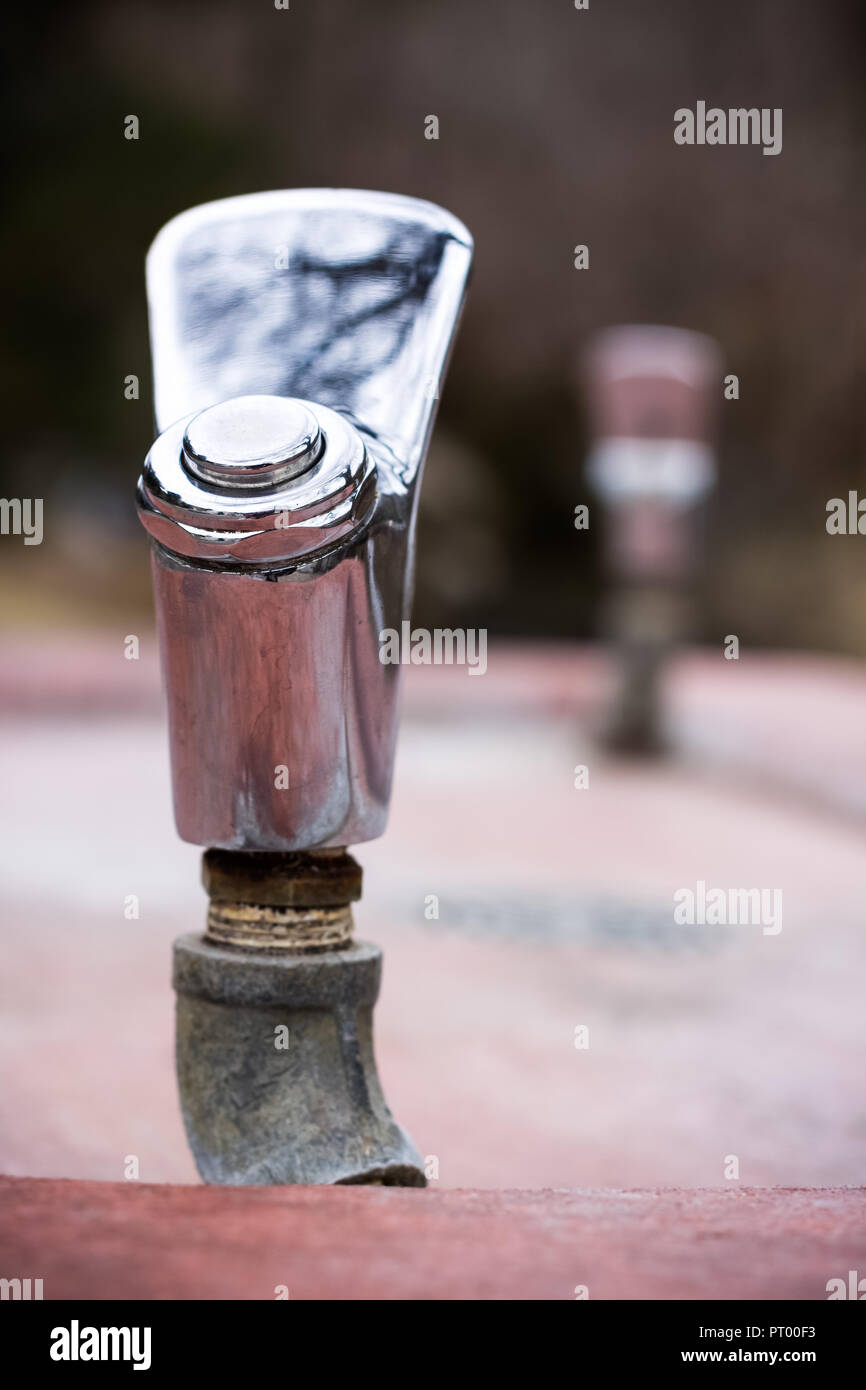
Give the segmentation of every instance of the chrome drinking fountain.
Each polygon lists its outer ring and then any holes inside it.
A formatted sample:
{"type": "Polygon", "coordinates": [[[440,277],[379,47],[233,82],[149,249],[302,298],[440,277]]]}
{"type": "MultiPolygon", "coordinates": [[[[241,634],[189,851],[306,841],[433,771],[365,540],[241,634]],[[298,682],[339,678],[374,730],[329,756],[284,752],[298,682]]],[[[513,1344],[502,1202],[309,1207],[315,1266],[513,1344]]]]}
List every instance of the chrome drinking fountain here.
{"type": "Polygon", "coordinates": [[[392,1118],[379,1086],[372,1041],[372,1010],[379,990],[381,950],[354,939],[351,903],[360,896],[361,871],[347,849],[384,833],[397,735],[400,666],[380,661],[380,634],[410,615],[418,496],[427,444],[470,269],[473,241],[463,224],[437,206],[411,198],[353,190],[297,190],[249,195],[199,206],[173,219],[158,235],[146,261],[158,436],[138,481],[138,512],[151,540],[154,593],[167,704],[175,817],[180,838],[204,847],[203,880],[210,899],[205,933],[182,936],[175,944],[178,1079],[185,1126],[200,1172],[206,1181],[243,1184],[375,1182],[424,1185],[423,1163],[410,1139],[392,1118]]]}
{"type": "Polygon", "coordinates": [[[603,739],[613,749],[634,753],[660,752],[666,745],[660,685],[667,659],[691,631],[701,555],[701,504],[714,486],[716,470],[713,442],[717,404],[722,394],[721,354],[715,341],[701,334],[673,327],[625,325],[597,334],[581,363],[581,377],[594,438],[586,466],[587,477],[604,510],[606,579],[605,630],[616,654],[617,678],[603,739]]]}

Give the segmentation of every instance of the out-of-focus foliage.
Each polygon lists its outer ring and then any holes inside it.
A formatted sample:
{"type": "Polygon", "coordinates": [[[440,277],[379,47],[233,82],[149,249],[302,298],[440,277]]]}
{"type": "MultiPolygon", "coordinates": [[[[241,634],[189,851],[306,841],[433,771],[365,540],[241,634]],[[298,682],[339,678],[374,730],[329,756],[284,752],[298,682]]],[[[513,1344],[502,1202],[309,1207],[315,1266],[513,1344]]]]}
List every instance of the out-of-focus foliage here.
{"type": "MultiPolygon", "coordinates": [[[[574,359],[590,333],[613,322],[651,321],[695,327],[716,336],[741,384],[741,399],[722,405],[721,480],[712,508],[705,635],[736,630],[743,640],[866,650],[859,614],[866,584],[866,540],[825,535],[825,500],[860,485],[866,472],[866,178],[866,10],[855,0],[624,1],[578,12],[568,0],[446,0],[424,5],[397,0],[292,0],[289,10],[232,0],[133,4],[22,7],[7,21],[3,127],[11,144],[13,181],[2,219],[4,493],[47,497],[45,546],[13,563],[73,593],[75,564],[60,552],[52,508],[79,519],[89,549],[120,535],[108,569],[144,566],[127,499],[152,433],[142,260],[155,231],[174,213],[200,201],[269,187],[338,184],[390,189],[438,200],[464,219],[477,239],[476,271],[426,480],[416,616],[426,623],[485,625],[500,633],[582,636],[593,631],[599,591],[596,535],[573,531],[572,506],[588,496],[581,476],[586,430],[574,359]],[[784,109],[784,152],[770,159],[757,148],[682,148],[673,144],[673,110],[697,102],[784,109]],[[124,400],[123,381],[132,372],[143,381],[140,401],[124,400]],[[590,246],[590,270],[573,269],[574,244],[590,246]],[[424,140],[425,115],[439,115],[440,140],[424,140]],[[123,139],[124,116],[140,119],[140,140],[123,139]]],[[[88,582],[109,591],[102,561],[88,582]]]]}

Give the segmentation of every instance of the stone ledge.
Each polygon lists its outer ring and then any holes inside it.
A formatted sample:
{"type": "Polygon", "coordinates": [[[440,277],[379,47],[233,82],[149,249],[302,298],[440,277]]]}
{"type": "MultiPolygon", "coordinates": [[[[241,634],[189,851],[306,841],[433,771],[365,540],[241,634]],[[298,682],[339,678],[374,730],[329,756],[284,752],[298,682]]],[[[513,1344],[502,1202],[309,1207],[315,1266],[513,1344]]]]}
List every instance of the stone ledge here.
{"type": "Polygon", "coordinates": [[[576,1285],[587,1285],[591,1299],[827,1299],[826,1281],[866,1269],[866,1188],[712,1188],[685,1190],[428,1190],[365,1188],[232,1188],[0,1178],[0,1277],[43,1278],[45,1299],[272,1299],[281,1284],[295,1300],[573,1299],[576,1285]]]}

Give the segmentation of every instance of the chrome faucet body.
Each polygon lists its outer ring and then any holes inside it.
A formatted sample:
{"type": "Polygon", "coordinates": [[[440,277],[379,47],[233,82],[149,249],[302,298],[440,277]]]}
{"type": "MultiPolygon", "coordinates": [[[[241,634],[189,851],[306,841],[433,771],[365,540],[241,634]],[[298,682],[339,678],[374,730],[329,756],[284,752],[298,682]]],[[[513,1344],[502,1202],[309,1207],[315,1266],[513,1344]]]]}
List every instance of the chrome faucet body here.
{"type": "Polygon", "coordinates": [[[463,301],[473,245],[464,226],[437,206],[405,197],[345,190],[299,190],[249,195],[197,207],[168,223],[152,246],[147,266],[158,437],[145,463],[138,489],[139,515],[152,539],[153,578],[168,708],[175,814],[181,838],[207,847],[259,851],[296,851],[356,844],[380,836],[386,824],[397,729],[400,667],[380,662],[379,634],[408,616],[413,580],[413,539],[420,481],[440,386],[463,301]]]}

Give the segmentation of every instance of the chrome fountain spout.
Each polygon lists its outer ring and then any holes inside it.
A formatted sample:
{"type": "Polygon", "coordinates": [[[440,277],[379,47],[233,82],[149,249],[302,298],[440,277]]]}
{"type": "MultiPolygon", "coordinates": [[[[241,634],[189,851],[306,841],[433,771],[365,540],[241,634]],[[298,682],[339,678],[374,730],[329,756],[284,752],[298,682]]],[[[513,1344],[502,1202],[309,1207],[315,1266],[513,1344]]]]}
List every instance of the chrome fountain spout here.
{"type": "Polygon", "coordinates": [[[360,872],[345,849],[383,834],[387,817],[397,732],[400,667],[380,661],[380,632],[401,627],[411,602],[418,495],[429,435],[467,284],[473,241],[460,221],[429,202],[381,193],[346,190],[295,190],[237,197],[192,209],[171,221],[157,236],[146,262],[158,435],[138,483],[138,511],[152,542],[152,574],[167,701],[176,825],[181,838],[205,847],[205,882],[211,898],[207,934],[177,942],[178,1066],[187,1129],[203,1176],[215,1182],[424,1181],[417,1153],[390,1117],[375,1076],[370,1027],[382,953],[351,939],[351,900],[360,893],[360,872]],[[254,1093],[250,1057],[263,1010],[301,1038],[305,1067],[268,1058],[269,1084],[254,1093]]]}
{"type": "Polygon", "coordinates": [[[191,210],[168,223],[153,244],[147,266],[158,438],[145,463],[138,494],[140,518],[153,539],[153,574],[168,706],[176,821],[181,838],[204,846],[253,851],[302,850],[358,843],[378,837],[385,829],[395,746],[400,668],[379,661],[379,632],[408,616],[412,588],[414,527],[424,459],[441,383],[463,300],[472,252],[471,236],[454,217],[429,203],[379,193],[333,190],[298,190],[228,199],[191,210]]]}

